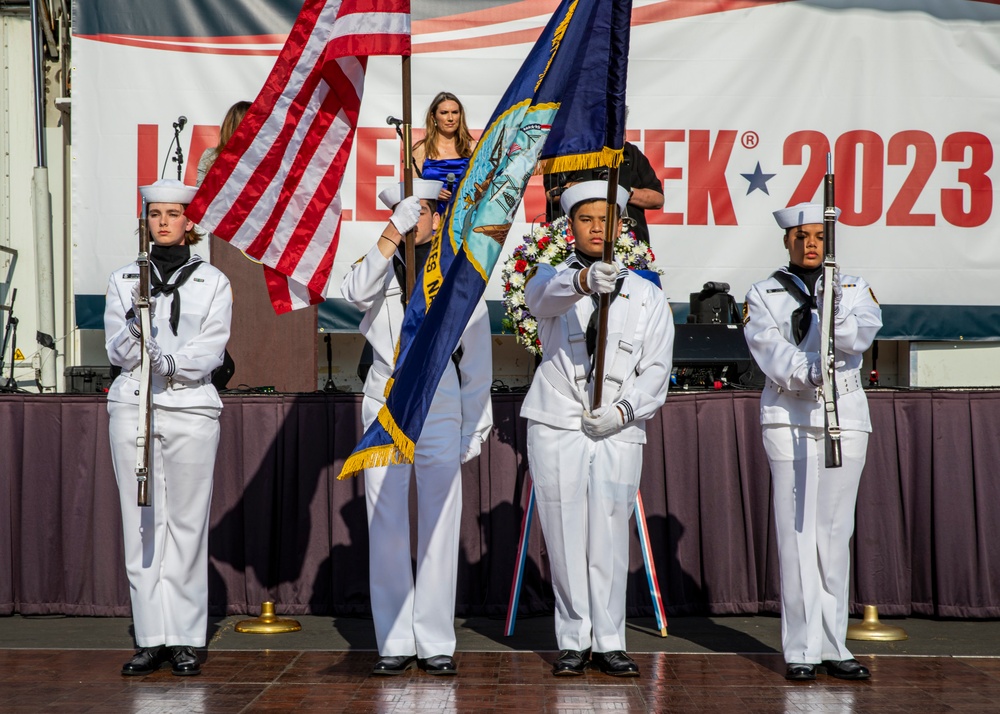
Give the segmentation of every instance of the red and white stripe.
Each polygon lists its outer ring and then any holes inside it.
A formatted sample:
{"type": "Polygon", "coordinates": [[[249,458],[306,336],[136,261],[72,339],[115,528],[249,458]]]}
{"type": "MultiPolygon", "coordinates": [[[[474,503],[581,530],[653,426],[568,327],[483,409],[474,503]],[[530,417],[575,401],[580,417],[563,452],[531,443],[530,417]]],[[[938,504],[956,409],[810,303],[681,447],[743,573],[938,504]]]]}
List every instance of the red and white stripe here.
{"type": "Polygon", "coordinates": [[[341,206],[339,191],[353,142],[363,90],[367,56],[410,54],[409,0],[307,0],[263,88],[238,129],[212,167],[186,213],[190,219],[264,263],[273,306],[278,313],[322,302],[339,239],[341,206]]]}

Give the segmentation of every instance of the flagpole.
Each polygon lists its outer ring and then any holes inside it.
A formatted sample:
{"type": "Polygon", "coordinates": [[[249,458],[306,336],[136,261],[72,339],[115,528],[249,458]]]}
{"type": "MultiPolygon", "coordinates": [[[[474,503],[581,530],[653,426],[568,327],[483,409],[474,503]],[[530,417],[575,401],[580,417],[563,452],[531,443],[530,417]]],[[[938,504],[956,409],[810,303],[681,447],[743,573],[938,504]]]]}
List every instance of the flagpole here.
{"type": "MultiPolygon", "coordinates": [[[[592,411],[602,406],[606,346],[608,330],[608,317],[611,295],[606,293],[600,295],[598,320],[595,352],[594,385],[592,411]]],[[[614,258],[614,243],[617,237],[617,201],[619,170],[618,166],[609,168],[608,180],[606,218],[602,260],[613,264],[614,258]]]]}
{"type": "MultiPolygon", "coordinates": [[[[404,160],[403,165],[404,197],[413,196],[412,120],[411,85],[411,78],[410,55],[403,55],[401,64],[402,74],[403,148],[404,160]]],[[[413,292],[416,280],[415,229],[406,232],[404,254],[406,287],[405,292],[408,301],[413,292]]]]}

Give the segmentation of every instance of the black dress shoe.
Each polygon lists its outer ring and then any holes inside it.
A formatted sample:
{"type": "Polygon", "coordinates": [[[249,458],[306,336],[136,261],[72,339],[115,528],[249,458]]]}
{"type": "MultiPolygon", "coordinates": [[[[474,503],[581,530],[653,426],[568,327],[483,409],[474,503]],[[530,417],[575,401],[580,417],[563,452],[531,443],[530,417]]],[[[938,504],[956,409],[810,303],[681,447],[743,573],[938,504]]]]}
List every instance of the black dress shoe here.
{"type": "Polygon", "coordinates": [[[372,671],[373,675],[397,675],[401,674],[415,665],[417,659],[415,655],[409,655],[407,656],[389,656],[383,657],[377,662],[372,671]]]}
{"type": "Polygon", "coordinates": [[[583,675],[588,664],[590,656],[590,650],[579,651],[566,649],[560,652],[559,657],[553,666],[552,674],[556,676],[576,676],[583,675]]]}
{"type": "Polygon", "coordinates": [[[172,674],[179,676],[189,676],[201,674],[200,666],[193,647],[189,646],[172,646],[171,651],[172,674]]]}
{"type": "Polygon", "coordinates": [[[816,680],[816,665],[803,663],[788,663],[786,670],[785,678],[789,680],[798,681],[816,680]]]}
{"type": "Polygon", "coordinates": [[[121,674],[125,676],[136,676],[149,674],[159,669],[162,665],[168,661],[168,653],[165,647],[161,645],[160,646],[140,648],[130,660],[122,667],[121,674]]]}
{"type": "Polygon", "coordinates": [[[429,674],[434,675],[457,675],[457,667],[453,657],[446,655],[436,655],[419,661],[420,667],[429,674]]]}
{"type": "Polygon", "coordinates": [[[605,674],[620,677],[639,677],[639,669],[633,660],[623,651],[613,651],[604,653],[594,652],[592,658],[592,664],[605,674]]]}
{"type": "Polygon", "coordinates": [[[822,665],[828,675],[838,678],[848,680],[861,680],[870,678],[870,671],[855,659],[850,659],[839,661],[823,660],[822,665]]]}

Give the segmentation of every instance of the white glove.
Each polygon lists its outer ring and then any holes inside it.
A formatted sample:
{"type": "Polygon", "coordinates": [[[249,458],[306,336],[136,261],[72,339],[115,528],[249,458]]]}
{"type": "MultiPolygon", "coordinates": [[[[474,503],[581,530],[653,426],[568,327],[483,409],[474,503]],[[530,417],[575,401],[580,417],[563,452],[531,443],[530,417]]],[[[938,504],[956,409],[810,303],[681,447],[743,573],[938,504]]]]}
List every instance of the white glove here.
{"type": "MultiPolygon", "coordinates": [[[[843,294],[843,289],[841,284],[839,267],[834,270],[833,289],[833,313],[835,317],[840,317],[840,307],[843,294]]],[[[825,285],[820,281],[817,297],[817,303],[820,315],[822,315],[822,309],[825,292],[825,285]]]]}
{"type": "Polygon", "coordinates": [[[481,452],[482,441],[477,433],[463,438],[462,443],[462,451],[461,464],[465,464],[479,456],[481,452]]]}
{"type": "Polygon", "coordinates": [[[404,235],[416,226],[419,219],[421,208],[419,199],[413,195],[405,198],[397,204],[390,219],[390,221],[395,227],[399,233],[404,235]]]}
{"type": "Polygon", "coordinates": [[[818,354],[815,359],[809,363],[808,380],[814,387],[818,387],[822,386],[823,380],[823,360],[818,354]]]}
{"type": "Polygon", "coordinates": [[[620,410],[614,405],[600,407],[592,412],[584,411],[582,423],[582,431],[593,439],[605,438],[618,432],[624,424],[620,410]]]}
{"type": "MultiPolygon", "coordinates": [[[[810,362],[809,369],[808,379],[811,384],[816,387],[821,387],[823,383],[823,357],[817,353],[815,359],[810,362]]],[[[846,366],[846,361],[839,360],[834,362],[834,372],[846,366]]]]}
{"type": "Polygon", "coordinates": [[[614,264],[601,261],[593,263],[589,268],[587,273],[586,284],[589,291],[593,293],[604,294],[608,294],[614,291],[617,280],[618,271],[614,264]]]}
{"type": "Polygon", "coordinates": [[[168,376],[170,365],[169,361],[163,353],[157,342],[149,335],[144,342],[146,351],[150,359],[150,366],[153,373],[162,376],[168,376]]]}
{"type": "MultiPolygon", "coordinates": [[[[139,311],[137,305],[139,298],[139,283],[137,280],[133,285],[131,291],[132,308],[134,316],[138,319],[139,311]]],[[[150,295],[149,302],[149,312],[150,318],[155,316],[156,299],[150,295]]]]}

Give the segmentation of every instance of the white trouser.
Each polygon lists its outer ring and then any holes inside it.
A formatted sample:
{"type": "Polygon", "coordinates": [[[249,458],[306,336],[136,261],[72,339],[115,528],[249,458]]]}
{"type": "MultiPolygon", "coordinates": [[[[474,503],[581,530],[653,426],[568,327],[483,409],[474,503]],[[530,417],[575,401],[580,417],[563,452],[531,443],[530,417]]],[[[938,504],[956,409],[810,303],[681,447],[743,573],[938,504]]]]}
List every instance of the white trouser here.
{"type": "MultiPolygon", "coordinates": [[[[365,469],[364,476],[369,529],[370,595],[378,648],[381,656],[405,656],[416,654],[421,658],[453,654],[456,646],[454,619],[461,521],[462,495],[460,455],[461,441],[461,404],[457,381],[452,373],[446,373],[435,397],[420,437],[415,445],[415,464],[365,469]],[[411,559],[409,511],[409,492],[411,475],[415,476],[417,495],[417,543],[415,580],[411,559]]],[[[363,419],[366,426],[371,424],[381,405],[367,398],[363,402],[363,419]]]]}
{"type": "Polygon", "coordinates": [[[150,507],[137,507],[137,487],[135,478],[137,405],[109,401],[109,429],[114,468],[119,490],[123,526],[125,562],[129,581],[136,642],[140,647],[185,645],[201,647],[206,643],[208,595],[208,555],[207,550],[214,467],[220,432],[218,417],[220,410],[211,408],[177,410],[158,407],[153,409],[149,489],[150,507]]]}
{"type": "Polygon", "coordinates": [[[842,467],[829,469],[825,467],[824,430],[819,428],[764,425],[763,444],[770,464],[781,583],[782,644],[785,661],[789,663],[818,663],[824,660],[842,660],[853,658],[845,643],[848,623],[850,560],[849,544],[854,529],[856,500],[867,449],[868,433],[847,430],[842,433],[842,467]]]}
{"type": "Polygon", "coordinates": [[[529,419],[528,428],[528,456],[539,515],[547,548],[555,599],[555,623],[558,648],[604,652],[625,650],[625,606],[629,559],[629,521],[635,506],[641,474],[642,445],[605,439],[594,440],[579,431],[555,428],[529,419]]]}

